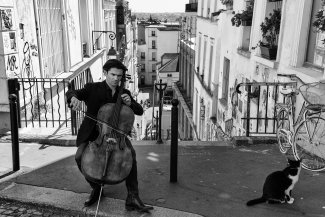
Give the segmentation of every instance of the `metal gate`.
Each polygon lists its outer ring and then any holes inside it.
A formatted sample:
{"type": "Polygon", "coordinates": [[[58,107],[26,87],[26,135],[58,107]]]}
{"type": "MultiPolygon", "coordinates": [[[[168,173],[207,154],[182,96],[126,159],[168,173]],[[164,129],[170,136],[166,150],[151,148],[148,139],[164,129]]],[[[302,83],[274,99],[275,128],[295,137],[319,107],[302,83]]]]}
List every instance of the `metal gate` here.
{"type": "MultiPolygon", "coordinates": [[[[21,78],[9,79],[8,83],[9,89],[9,94],[15,94],[18,98],[17,102],[18,110],[18,123],[19,127],[49,127],[60,128],[64,126],[67,127],[71,127],[71,131],[73,135],[76,135],[82,121],[84,117],[84,113],[79,111],[78,112],[70,110],[67,106],[65,93],[71,88],[75,90],[80,89],[87,83],[93,82],[93,81],[89,67],[74,76],[66,79],[58,78],[21,78]]],[[[86,111],[86,106],[83,103],[82,110],[86,111]]]]}
{"type": "MultiPolygon", "coordinates": [[[[237,85],[236,90],[237,94],[234,94],[235,97],[238,94],[244,94],[244,98],[246,98],[246,106],[245,117],[243,117],[243,128],[245,128],[247,137],[251,136],[264,135],[276,135],[276,109],[275,105],[280,102],[284,102],[284,97],[280,94],[279,89],[281,86],[296,85],[296,82],[253,82],[251,83],[241,83],[237,85]],[[243,86],[242,90],[238,89],[243,86]]],[[[238,98],[236,99],[233,98],[234,103],[237,104],[238,98]]]]}

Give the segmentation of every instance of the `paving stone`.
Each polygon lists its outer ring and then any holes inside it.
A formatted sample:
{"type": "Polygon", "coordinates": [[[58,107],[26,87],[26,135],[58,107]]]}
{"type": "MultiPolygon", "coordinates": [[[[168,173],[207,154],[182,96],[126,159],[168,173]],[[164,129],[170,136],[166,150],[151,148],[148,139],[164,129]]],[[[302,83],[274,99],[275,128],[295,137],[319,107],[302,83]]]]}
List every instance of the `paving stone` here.
{"type": "Polygon", "coordinates": [[[27,209],[24,208],[19,208],[18,211],[23,212],[27,209]]]}
{"type": "Polygon", "coordinates": [[[15,211],[9,210],[6,211],[2,213],[7,215],[10,214],[11,214],[15,211]]]}
{"type": "Polygon", "coordinates": [[[57,210],[52,210],[51,208],[47,208],[37,207],[33,205],[22,204],[16,203],[8,203],[0,200],[0,217],[8,217],[12,216],[13,217],[35,217],[39,216],[46,217],[61,217],[65,216],[69,217],[69,216],[73,217],[77,217],[77,215],[68,215],[57,210]]]}

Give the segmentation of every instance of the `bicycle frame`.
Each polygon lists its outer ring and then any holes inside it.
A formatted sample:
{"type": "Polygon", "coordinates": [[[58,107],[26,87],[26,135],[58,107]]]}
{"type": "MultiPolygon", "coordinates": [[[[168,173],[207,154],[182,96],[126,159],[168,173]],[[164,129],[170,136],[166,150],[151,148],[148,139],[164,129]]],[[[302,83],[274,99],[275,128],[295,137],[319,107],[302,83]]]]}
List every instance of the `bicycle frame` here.
{"type": "Polygon", "coordinates": [[[320,104],[316,100],[315,103],[308,100],[301,89],[302,85],[309,85],[314,83],[305,84],[300,78],[293,74],[285,75],[279,75],[281,76],[288,77],[294,80],[299,81],[303,84],[297,88],[296,84],[288,90],[279,91],[283,94],[283,103],[276,103],[277,125],[277,137],[281,153],[287,154],[288,150],[292,149],[292,154],[296,160],[300,160],[303,168],[313,171],[325,170],[325,154],[324,143],[320,142],[325,140],[323,132],[325,127],[325,119],[321,117],[324,111],[325,111],[324,104],[320,104]],[[294,101],[299,92],[304,99],[297,118],[295,118],[295,108],[296,102],[294,101]]]}
{"type": "Polygon", "coordinates": [[[292,97],[294,96],[285,96],[284,94],[284,101],[288,101],[287,102],[283,104],[281,103],[277,103],[276,108],[277,106],[277,115],[283,108],[289,115],[289,119],[290,129],[292,129],[292,133],[294,133],[294,131],[298,124],[305,120],[307,116],[308,112],[308,111],[306,108],[306,102],[304,101],[300,110],[297,118],[295,118],[295,112],[294,103],[292,97]]]}

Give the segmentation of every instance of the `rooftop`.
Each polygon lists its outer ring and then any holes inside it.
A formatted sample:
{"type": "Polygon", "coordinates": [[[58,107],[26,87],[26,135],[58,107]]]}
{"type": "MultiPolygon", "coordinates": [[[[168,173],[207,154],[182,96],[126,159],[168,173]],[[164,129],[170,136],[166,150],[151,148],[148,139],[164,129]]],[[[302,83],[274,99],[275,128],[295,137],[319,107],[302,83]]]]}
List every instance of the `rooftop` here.
{"type": "Polygon", "coordinates": [[[179,63],[178,59],[179,61],[178,55],[176,56],[165,64],[159,69],[159,73],[170,72],[178,72],[179,70],[179,63]]]}

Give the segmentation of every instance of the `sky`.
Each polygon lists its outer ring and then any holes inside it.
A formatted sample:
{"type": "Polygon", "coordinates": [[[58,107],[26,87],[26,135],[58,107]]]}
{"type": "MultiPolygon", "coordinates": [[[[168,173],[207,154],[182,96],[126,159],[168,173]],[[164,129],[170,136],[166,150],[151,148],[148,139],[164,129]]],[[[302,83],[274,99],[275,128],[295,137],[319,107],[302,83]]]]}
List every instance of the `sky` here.
{"type": "Polygon", "coordinates": [[[157,13],[164,12],[185,12],[185,5],[190,1],[188,0],[128,0],[129,4],[129,8],[130,8],[132,12],[146,12],[157,13]]]}

